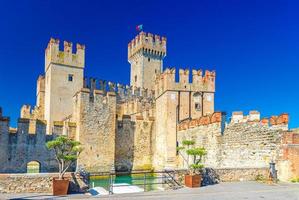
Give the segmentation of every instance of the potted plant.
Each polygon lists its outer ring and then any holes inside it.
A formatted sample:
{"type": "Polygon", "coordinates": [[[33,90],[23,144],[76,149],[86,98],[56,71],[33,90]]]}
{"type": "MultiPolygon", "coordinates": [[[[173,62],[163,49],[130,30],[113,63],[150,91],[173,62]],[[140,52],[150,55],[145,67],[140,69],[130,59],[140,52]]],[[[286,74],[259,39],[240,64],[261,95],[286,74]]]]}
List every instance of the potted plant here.
{"type": "Polygon", "coordinates": [[[65,136],[60,136],[55,139],[46,143],[46,147],[50,150],[54,150],[55,153],[55,157],[58,163],[59,167],[59,177],[53,178],[53,195],[66,195],[68,190],[69,184],[69,179],[65,179],[64,176],[66,172],[73,163],[73,162],[77,160],[78,157],[82,150],[81,145],[80,143],[69,138],[65,136]]]}
{"type": "Polygon", "coordinates": [[[185,185],[192,188],[195,187],[200,187],[201,185],[201,181],[202,177],[201,175],[201,171],[204,166],[202,163],[202,159],[207,153],[204,147],[194,147],[195,141],[191,140],[185,140],[182,142],[183,146],[178,148],[178,151],[185,150],[185,152],[188,156],[187,163],[189,164],[189,157],[193,158],[192,159],[191,162],[193,163],[189,165],[189,171],[188,174],[185,175],[185,185]]]}

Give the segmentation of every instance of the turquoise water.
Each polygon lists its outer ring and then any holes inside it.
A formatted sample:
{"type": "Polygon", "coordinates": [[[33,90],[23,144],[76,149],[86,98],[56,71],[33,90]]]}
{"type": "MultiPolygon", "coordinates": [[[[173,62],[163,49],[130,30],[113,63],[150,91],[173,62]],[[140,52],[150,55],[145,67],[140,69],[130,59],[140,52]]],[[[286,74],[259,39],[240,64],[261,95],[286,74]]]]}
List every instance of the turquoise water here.
{"type": "MultiPolygon", "coordinates": [[[[135,185],[141,188],[144,188],[144,179],[144,175],[116,175],[118,176],[113,176],[113,184],[122,183],[126,183],[131,185],[135,185]]],[[[106,189],[107,190],[109,190],[109,178],[108,176],[104,177],[96,176],[91,176],[90,179],[90,186],[93,187],[102,187],[106,189]]],[[[146,183],[160,183],[162,182],[161,178],[151,175],[147,175],[146,178],[146,183]]],[[[159,184],[151,184],[145,186],[145,191],[157,190],[159,184]]]]}

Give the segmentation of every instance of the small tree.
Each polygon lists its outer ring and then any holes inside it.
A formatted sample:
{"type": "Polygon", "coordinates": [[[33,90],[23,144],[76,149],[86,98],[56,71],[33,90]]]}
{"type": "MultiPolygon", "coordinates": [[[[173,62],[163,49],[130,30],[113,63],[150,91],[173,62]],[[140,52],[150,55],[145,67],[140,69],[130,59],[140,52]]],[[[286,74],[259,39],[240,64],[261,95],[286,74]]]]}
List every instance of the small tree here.
{"type": "Polygon", "coordinates": [[[72,140],[73,139],[68,138],[65,136],[60,136],[53,140],[46,143],[46,147],[50,150],[54,149],[56,159],[59,165],[59,178],[60,180],[64,178],[64,175],[74,161],[76,161],[79,155],[82,151],[83,150],[81,146],[80,142],[72,140]]]}
{"type": "Polygon", "coordinates": [[[188,159],[187,161],[189,165],[189,155],[190,156],[192,156],[192,164],[190,165],[189,166],[190,174],[194,174],[197,172],[195,171],[200,171],[204,166],[202,163],[203,156],[204,157],[207,153],[207,151],[202,147],[193,147],[193,146],[195,143],[195,141],[191,140],[185,140],[182,142],[183,146],[182,147],[178,147],[178,151],[185,150],[187,155],[188,155],[188,159]],[[187,150],[186,148],[187,145],[187,150]]]}

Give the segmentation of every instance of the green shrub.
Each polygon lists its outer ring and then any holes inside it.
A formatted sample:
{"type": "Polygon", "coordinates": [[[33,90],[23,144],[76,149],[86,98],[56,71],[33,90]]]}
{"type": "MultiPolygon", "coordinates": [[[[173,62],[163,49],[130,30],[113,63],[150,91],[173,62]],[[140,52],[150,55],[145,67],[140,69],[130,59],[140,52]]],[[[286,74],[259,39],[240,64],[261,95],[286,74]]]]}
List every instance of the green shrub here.
{"type": "Polygon", "coordinates": [[[255,181],[263,182],[267,180],[266,179],[262,174],[258,174],[255,178],[255,181]]]}
{"type": "Polygon", "coordinates": [[[185,150],[185,151],[189,158],[190,155],[193,159],[192,158],[193,163],[190,165],[189,166],[190,174],[194,174],[199,171],[201,171],[201,169],[205,167],[204,166],[201,162],[202,162],[203,155],[204,157],[207,153],[207,151],[202,147],[193,147],[193,146],[195,143],[195,141],[191,140],[186,140],[182,141],[183,146],[187,146],[187,150],[185,147],[177,147],[177,151],[180,151],[185,150]]]}
{"type": "Polygon", "coordinates": [[[299,177],[294,177],[296,178],[292,178],[290,181],[293,183],[299,183],[299,177]]]}
{"type": "Polygon", "coordinates": [[[63,179],[64,175],[73,162],[76,161],[79,155],[82,151],[83,149],[81,146],[80,142],[76,141],[73,140],[65,136],[59,136],[53,140],[46,143],[46,147],[50,150],[54,150],[55,154],[55,157],[59,165],[59,179],[63,179]]]}

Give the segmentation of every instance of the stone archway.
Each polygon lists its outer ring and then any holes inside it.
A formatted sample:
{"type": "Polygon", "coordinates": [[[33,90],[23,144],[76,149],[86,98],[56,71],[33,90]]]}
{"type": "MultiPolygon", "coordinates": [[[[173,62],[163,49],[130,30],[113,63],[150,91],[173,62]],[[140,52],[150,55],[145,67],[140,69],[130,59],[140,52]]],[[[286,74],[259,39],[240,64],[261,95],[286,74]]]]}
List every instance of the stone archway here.
{"type": "Polygon", "coordinates": [[[31,161],[27,163],[27,173],[40,173],[40,171],[41,167],[40,162],[36,161],[31,161]]]}

